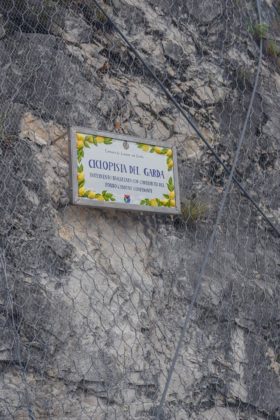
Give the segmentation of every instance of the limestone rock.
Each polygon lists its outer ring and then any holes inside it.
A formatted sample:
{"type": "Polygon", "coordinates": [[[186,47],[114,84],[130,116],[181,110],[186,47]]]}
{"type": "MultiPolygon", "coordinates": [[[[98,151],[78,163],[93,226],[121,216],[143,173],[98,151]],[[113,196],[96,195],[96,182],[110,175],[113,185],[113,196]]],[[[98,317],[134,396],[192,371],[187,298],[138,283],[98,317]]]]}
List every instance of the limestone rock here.
{"type": "Polygon", "coordinates": [[[205,24],[206,25],[212,23],[220,16],[222,15],[225,6],[224,5],[223,1],[219,0],[215,0],[211,3],[207,0],[203,0],[203,1],[192,5],[189,9],[190,14],[201,24],[205,24]]]}
{"type": "Polygon", "coordinates": [[[81,44],[84,43],[90,43],[92,38],[93,31],[91,26],[87,23],[85,21],[81,16],[68,15],[65,20],[62,36],[64,40],[69,42],[81,44]]]}
{"type": "MultiPolygon", "coordinates": [[[[27,0],[8,0],[1,3],[0,36],[0,306],[0,417],[8,420],[13,418],[125,420],[154,418],[190,303],[194,293],[206,248],[220,207],[222,192],[228,178],[201,140],[108,23],[104,22],[90,1],[66,2],[27,0]],[[70,204],[68,127],[76,125],[137,135],[143,140],[148,136],[177,146],[181,198],[202,206],[206,202],[207,212],[202,218],[199,212],[173,217],[77,207],[70,204]]],[[[223,218],[220,223],[203,279],[201,292],[194,308],[166,399],[163,419],[259,419],[279,417],[279,241],[238,190],[231,189],[223,218]]],[[[191,115],[199,129],[229,168],[232,164],[250,96],[257,57],[257,46],[247,30],[247,22],[258,19],[248,3],[242,8],[235,2],[204,0],[200,2],[114,0],[106,2],[106,9],[187,113],[191,115]],[[248,76],[250,83],[239,83],[248,76]]],[[[279,192],[279,75],[266,60],[236,174],[266,211],[272,209],[276,218],[280,219],[279,192]]],[[[273,10],[262,4],[266,18],[273,16],[273,10]]]]}

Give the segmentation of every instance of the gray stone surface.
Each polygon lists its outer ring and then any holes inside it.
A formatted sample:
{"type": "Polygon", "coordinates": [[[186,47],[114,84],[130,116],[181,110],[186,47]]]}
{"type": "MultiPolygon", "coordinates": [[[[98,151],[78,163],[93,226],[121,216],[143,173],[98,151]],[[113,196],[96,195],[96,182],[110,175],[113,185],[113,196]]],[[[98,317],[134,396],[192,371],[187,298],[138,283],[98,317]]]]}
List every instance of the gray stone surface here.
{"type": "MultiPolygon", "coordinates": [[[[156,411],[186,312],[193,294],[206,245],[212,230],[226,176],[202,144],[195,133],[169,102],[105,20],[87,1],[77,2],[71,7],[64,2],[7,1],[1,5],[0,34],[0,311],[0,419],[48,418],[59,419],[152,419],[156,411]],[[179,172],[182,199],[194,201],[205,210],[200,217],[193,214],[172,218],[80,208],[69,205],[68,125],[83,125],[168,141],[178,147],[179,172]],[[10,25],[1,32],[4,21],[10,25]]],[[[280,419],[279,301],[280,296],[279,240],[237,190],[232,189],[206,272],[200,297],[195,307],[170,386],[163,419],[280,419]]],[[[241,9],[238,2],[183,2],[115,0],[106,2],[106,7],[178,100],[196,120],[200,129],[229,166],[232,162],[250,96],[258,49],[246,28],[247,20],[256,21],[256,16],[249,6],[241,9]]],[[[238,168],[237,174],[265,210],[269,209],[276,222],[280,223],[279,158],[279,70],[266,58],[254,108],[238,168]]],[[[273,20],[276,11],[267,4],[263,13],[273,20]]]]}

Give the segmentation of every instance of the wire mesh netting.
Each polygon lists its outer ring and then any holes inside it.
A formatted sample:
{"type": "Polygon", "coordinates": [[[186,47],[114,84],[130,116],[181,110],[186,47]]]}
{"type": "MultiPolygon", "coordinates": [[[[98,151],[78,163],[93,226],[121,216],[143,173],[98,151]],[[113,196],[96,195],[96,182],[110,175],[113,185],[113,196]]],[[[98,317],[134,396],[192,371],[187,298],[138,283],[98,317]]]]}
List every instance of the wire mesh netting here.
{"type": "Polygon", "coordinates": [[[192,419],[280,419],[280,277],[279,242],[280,192],[279,173],[280,1],[230,0],[147,0],[140,2],[132,0],[1,0],[0,9],[0,314],[0,419],[192,419]],[[177,146],[182,210],[179,217],[77,207],[69,204],[69,126],[82,126],[156,140],[177,146]],[[247,193],[242,192],[236,183],[227,184],[244,126],[255,82],[257,88],[234,176],[247,193]],[[193,297],[227,185],[229,189],[222,218],[218,223],[198,297],[193,297]],[[165,94],[162,88],[167,88],[179,106],[196,124],[198,131],[190,125],[178,107],[165,94]],[[188,327],[183,329],[191,302],[193,306],[188,327]],[[126,37],[145,62],[127,44],[121,34],[126,37]],[[256,79],[258,63],[261,57],[261,76],[256,79]],[[179,351],[175,366],[171,369],[179,342],[179,351]],[[159,86],[152,73],[159,79],[163,86],[159,86]],[[219,163],[211,148],[225,165],[219,163]]]}

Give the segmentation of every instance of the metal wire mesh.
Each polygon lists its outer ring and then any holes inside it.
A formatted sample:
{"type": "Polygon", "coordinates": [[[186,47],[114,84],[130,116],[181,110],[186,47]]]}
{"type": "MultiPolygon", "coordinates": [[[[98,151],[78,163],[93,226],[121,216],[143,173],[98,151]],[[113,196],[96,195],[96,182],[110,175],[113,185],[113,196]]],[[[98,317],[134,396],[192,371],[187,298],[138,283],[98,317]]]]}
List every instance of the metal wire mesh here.
{"type": "MultiPolygon", "coordinates": [[[[112,24],[91,0],[2,0],[0,6],[0,171],[0,419],[153,419],[159,416],[163,419],[280,419],[280,381],[279,237],[236,186],[231,188],[188,331],[183,341],[161,414],[158,409],[171,363],[221,201],[223,190],[228,177],[223,168],[155,82],[143,64],[122,40],[112,24]],[[68,126],[85,126],[167,141],[178,148],[182,215],[174,217],[82,208],[69,204],[68,126]]],[[[259,23],[255,1],[224,0],[166,1],[106,0],[99,3],[142,56],[159,79],[196,123],[200,131],[228,167],[232,165],[252,91],[259,53],[259,39],[263,38],[264,46],[261,77],[235,176],[277,227],[280,215],[279,198],[279,2],[265,1],[261,3],[262,19],[268,26],[259,23]]]]}

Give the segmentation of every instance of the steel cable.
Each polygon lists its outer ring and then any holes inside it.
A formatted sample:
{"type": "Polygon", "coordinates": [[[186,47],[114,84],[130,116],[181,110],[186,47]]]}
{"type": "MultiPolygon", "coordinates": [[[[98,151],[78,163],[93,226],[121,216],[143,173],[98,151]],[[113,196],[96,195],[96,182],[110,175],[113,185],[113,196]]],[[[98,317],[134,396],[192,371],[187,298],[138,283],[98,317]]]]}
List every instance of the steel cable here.
{"type": "MultiPolygon", "coordinates": [[[[167,379],[165,385],[157,412],[156,416],[156,420],[160,420],[168,390],[179,354],[190,322],[191,315],[199,295],[201,288],[205,271],[213,245],[223,214],[226,202],[233,180],[234,174],[239,158],[240,153],[244,140],[255,97],[260,75],[261,67],[263,42],[261,37],[260,42],[259,55],[257,68],[253,90],[251,96],[250,101],[245,120],[238,144],[234,160],[227,183],[224,189],[222,198],[213,230],[209,240],[198,277],[194,293],[188,310],[185,318],[179,339],[176,348],[168,373],[167,379]]],[[[257,5],[259,20],[261,25],[261,16],[259,0],[257,0],[257,5]]]]}
{"type": "MultiPolygon", "coordinates": [[[[154,73],[132,44],[99,4],[96,0],[92,0],[110,22],[117,32],[133,52],[160,87],[165,94],[171,101],[191,126],[199,137],[211,152],[216,159],[223,167],[225,171],[229,176],[226,185],[224,189],[222,198],[213,230],[209,240],[205,254],[202,262],[193,296],[185,318],[183,324],[178,342],[176,348],[168,373],[164,388],[159,405],[154,413],[156,420],[160,420],[162,418],[164,404],[175,367],[189,324],[192,312],[199,296],[206,268],[216,235],[224,212],[225,204],[233,182],[234,182],[246,197],[253,205],[271,227],[276,234],[280,237],[280,232],[274,224],[269,219],[259,206],[240,183],[234,175],[239,159],[241,148],[243,144],[257,89],[261,67],[262,57],[263,41],[260,37],[259,54],[258,61],[254,85],[241,134],[238,143],[232,167],[229,169],[205,138],[191,118],[185,111],[154,73]]],[[[259,22],[260,26],[262,21],[259,0],[256,0],[259,22]]]]}
{"type": "MultiPolygon", "coordinates": [[[[133,52],[160,87],[170,101],[174,104],[178,111],[182,114],[185,119],[190,125],[215,158],[222,166],[227,174],[227,175],[231,175],[231,171],[212,147],[205,137],[198,128],[193,120],[177,101],[169,91],[159,79],[150,67],[142,57],[137,50],[128,39],[124,34],[118,27],[104,9],[96,0],[92,0],[97,7],[104,15],[127,45],[133,52]]],[[[280,230],[274,224],[250,195],[238,180],[233,173],[232,179],[233,181],[244,195],[252,204],[262,216],[264,219],[270,226],[279,238],[280,236],[280,230]]]]}

